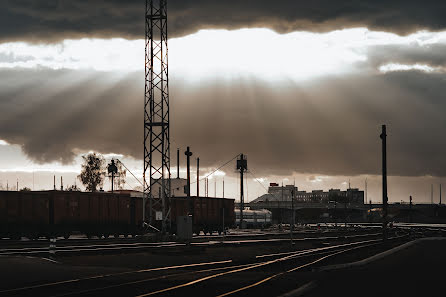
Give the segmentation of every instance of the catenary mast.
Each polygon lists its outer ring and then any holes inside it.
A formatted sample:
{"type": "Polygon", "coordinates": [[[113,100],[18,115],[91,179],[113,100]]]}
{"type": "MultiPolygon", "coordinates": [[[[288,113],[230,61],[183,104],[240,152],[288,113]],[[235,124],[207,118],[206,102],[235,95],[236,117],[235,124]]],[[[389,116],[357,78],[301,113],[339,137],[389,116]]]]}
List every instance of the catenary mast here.
{"type": "Polygon", "coordinates": [[[146,0],[145,23],[145,89],[144,112],[144,170],[143,177],[144,181],[143,216],[143,221],[153,226],[157,220],[161,222],[162,231],[167,232],[170,227],[170,198],[171,194],[170,169],[169,111],[168,75],[167,18],[167,0],[146,0]]]}

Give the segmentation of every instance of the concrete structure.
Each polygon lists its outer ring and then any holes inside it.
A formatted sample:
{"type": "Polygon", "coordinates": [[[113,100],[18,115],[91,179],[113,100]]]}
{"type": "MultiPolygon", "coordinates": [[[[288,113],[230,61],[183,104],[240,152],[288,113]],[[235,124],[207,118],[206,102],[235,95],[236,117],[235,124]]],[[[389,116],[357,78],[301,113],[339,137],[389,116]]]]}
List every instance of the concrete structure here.
{"type": "MultiPolygon", "coordinates": [[[[170,178],[171,190],[171,196],[174,197],[181,197],[185,196],[186,192],[185,193],[185,188],[187,185],[187,179],[179,178],[172,178],[171,180],[170,178]]],[[[160,187],[152,189],[152,192],[155,197],[159,197],[160,192],[159,189],[160,187]]]]}

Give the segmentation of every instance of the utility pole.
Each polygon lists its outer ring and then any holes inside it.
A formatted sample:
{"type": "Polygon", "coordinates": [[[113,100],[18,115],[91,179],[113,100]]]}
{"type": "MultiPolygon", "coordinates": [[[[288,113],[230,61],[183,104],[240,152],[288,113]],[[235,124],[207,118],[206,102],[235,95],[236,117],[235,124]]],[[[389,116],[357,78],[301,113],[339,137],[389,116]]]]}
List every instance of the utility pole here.
{"type": "Polygon", "coordinates": [[[54,174],[53,179],[53,185],[55,191],[56,189],[56,179],[54,174]]]}
{"type": "Polygon", "coordinates": [[[243,180],[243,178],[244,172],[247,171],[247,161],[246,157],[242,154],[240,154],[240,159],[237,160],[236,168],[241,171],[240,172],[240,202],[241,200],[240,207],[240,229],[243,229],[243,219],[244,199],[243,180]]]}
{"type": "Polygon", "coordinates": [[[431,184],[431,204],[433,204],[433,184],[431,184]]]}
{"type": "Polygon", "coordinates": [[[61,191],[63,191],[63,178],[61,175],[60,179],[61,187],[61,191]]]}
{"type": "Polygon", "coordinates": [[[283,211],[284,189],[283,181],[282,180],[281,195],[281,206],[279,210],[280,210],[280,224],[284,223],[283,222],[283,211]]]}
{"type": "Polygon", "coordinates": [[[442,186],[440,183],[439,188],[439,205],[443,204],[442,203],[442,186]]]}
{"type": "Polygon", "coordinates": [[[153,223],[155,214],[161,211],[162,216],[155,219],[161,220],[162,233],[166,233],[171,226],[170,211],[171,185],[170,162],[170,132],[169,109],[168,64],[167,0],[146,0],[145,11],[145,85],[144,108],[144,163],[143,180],[144,184],[143,207],[143,225],[146,225],[146,199],[149,199],[148,217],[149,225],[153,223]],[[154,195],[155,189],[161,189],[159,198],[154,195]]]}
{"type": "Polygon", "coordinates": [[[199,160],[201,159],[197,158],[197,197],[199,197],[199,175],[200,177],[199,172],[199,160]]]}
{"type": "Polygon", "coordinates": [[[187,197],[189,201],[189,214],[193,216],[194,214],[194,209],[193,200],[191,199],[190,190],[190,157],[191,157],[193,153],[190,150],[189,146],[188,145],[186,152],[185,150],[185,154],[187,158],[187,197]]]}
{"type": "Polygon", "coordinates": [[[224,187],[225,187],[224,178],[223,178],[222,193],[222,198],[225,198],[224,187]]]}
{"type": "Polygon", "coordinates": [[[409,212],[409,221],[411,224],[412,220],[412,196],[410,196],[409,207],[410,211],[409,212]]]}
{"type": "Polygon", "coordinates": [[[292,207],[292,221],[290,225],[290,230],[291,244],[294,245],[293,236],[294,227],[295,221],[295,215],[294,204],[295,196],[296,192],[295,183],[294,183],[291,195],[292,207]]]}
{"type": "Polygon", "coordinates": [[[181,149],[177,148],[177,179],[181,178],[180,177],[180,150],[181,149]]]}
{"type": "Polygon", "coordinates": [[[190,150],[189,146],[188,145],[186,152],[185,150],[185,154],[187,158],[187,198],[190,198],[190,157],[191,157],[193,153],[190,150]]]}
{"type": "Polygon", "coordinates": [[[367,177],[365,180],[365,201],[367,204],[368,199],[367,194],[367,177]]]}
{"type": "Polygon", "coordinates": [[[387,165],[386,144],[386,136],[387,138],[386,129],[386,125],[382,125],[382,132],[380,136],[382,140],[382,184],[383,216],[383,224],[382,222],[383,230],[383,239],[386,240],[387,238],[387,206],[388,202],[387,191],[387,165]]]}

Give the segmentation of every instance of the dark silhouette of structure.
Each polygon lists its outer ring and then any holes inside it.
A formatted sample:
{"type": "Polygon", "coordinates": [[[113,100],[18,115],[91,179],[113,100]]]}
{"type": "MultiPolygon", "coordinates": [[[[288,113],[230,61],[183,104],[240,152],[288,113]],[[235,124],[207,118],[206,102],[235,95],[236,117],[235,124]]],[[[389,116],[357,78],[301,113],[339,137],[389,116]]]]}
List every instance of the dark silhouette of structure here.
{"type": "Polygon", "coordinates": [[[116,165],[114,160],[112,159],[110,164],[108,165],[107,169],[109,176],[110,178],[111,176],[111,191],[113,194],[114,190],[114,183],[115,177],[118,173],[118,169],[116,165]]]}
{"type": "Polygon", "coordinates": [[[387,237],[387,206],[388,202],[387,191],[387,165],[386,144],[386,136],[387,138],[386,129],[386,125],[382,125],[382,132],[380,136],[382,140],[382,188],[383,210],[383,236],[385,240],[387,237]]]}
{"type": "Polygon", "coordinates": [[[161,227],[164,233],[170,226],[170,200],[171,194],[170,171],[170,154],[169,109],[168,75],[167,18],[167,0],[146,0],[145,23],[145,89],[144,112],[144,170],[143,177],[144,181],[143,216],[143,223],[146,219],[145,207],[147,197],[149,201],[149,207],[148,218],[149,224],[153,224],[153,214],[162,210],[161,227]],[[160,193],[159,197],[155,197],[152,192],[156,188],[160,188],[160,193]]]}
{"type": "Polygon", "coordinates": [[[240,170],[240,202],[241,200],[240,209],[240,229],[243,229],[243,219],[244,199],[244,194],[243,183],[244,185],[243,178],[244,172],[247,171],[247,161],[246,157],[242,154],[240,154],[240,159],[237,160],[237,162],[236,166],[237,170],[240,170]]]}
{"type": "Polygon", "coordinates": [[[197,159],[197,197],[199,197],[199,163],[200,159],[198,157],[197,159]]]}

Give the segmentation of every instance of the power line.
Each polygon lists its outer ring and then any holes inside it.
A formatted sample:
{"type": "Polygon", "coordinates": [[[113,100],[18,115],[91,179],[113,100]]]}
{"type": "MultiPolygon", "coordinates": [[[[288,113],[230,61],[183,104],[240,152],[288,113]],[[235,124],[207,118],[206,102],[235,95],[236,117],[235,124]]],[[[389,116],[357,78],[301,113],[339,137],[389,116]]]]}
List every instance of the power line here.
{"type": "MultiPolygon", "coordinates": [[[[200,179],[198,180],[201,181],[207,178],[231,162],[235,159],[241,155],[239,154],[238,154],[231,159],[213,171],[204,177],[200,179]]],[[[190,183],[193,184],[197,182],[198,181],[195,181],[193,182],[190,183]]]]}
{"type": "Polygon", "coordinates": [[[252,171],[252,169],[251,169],[247,172],[252,175],[257,182],[264,188],[267,193],[268,191],[268,190],[258,179],[254,174],[252,171]]]}
{"type": "Polygon", "coordinates": [[[144,187],[143,183],[127,168],[123,162],[118,159],[117,158],[117,162],[121,163],[124,167],[137,181],[144,187]]]}

